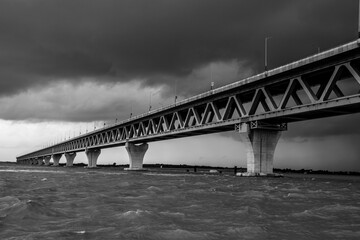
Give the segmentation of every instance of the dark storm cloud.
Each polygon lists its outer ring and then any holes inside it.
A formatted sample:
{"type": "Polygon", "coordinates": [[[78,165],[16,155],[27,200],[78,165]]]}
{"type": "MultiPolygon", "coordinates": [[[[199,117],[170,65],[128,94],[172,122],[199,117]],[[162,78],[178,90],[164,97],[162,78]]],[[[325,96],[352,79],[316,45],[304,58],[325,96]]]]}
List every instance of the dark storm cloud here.
{"type": "Polygon", "coordinates": [[[297,137],[295,136],[300,136],[305,139],[309,137],[322,138],[330,135],[334,136],[349,135],[360,135],[360,128],[357,126],[360,121],[360,113],[356,114],[353,114],[321,119],[311,120],[303,122],[292,123],[288,125],[288,131],[283,134],[283,137],[287,139],[297,137]]]}
{"type": "Polygon", "coordinates": [[[127,81],[135,78],[146,79],[146,84],[168,83],[169,79],[180,79],[184,93],[193,94],[194,81],[189,78],[195,69],[200,68],[212,62],[230,61],[236,59],[246,62],[248,66],[256,72],[262,70],[263,46],[264,37],[271,36],[269,51],[271,68],[313,53],[319,48],[325,49],[350,40],[356,36],[356,17],[357,1],[344,1],[328,0],[306,1],[284,0],[269,1],[251,0],[246,1],[236,0],[162,0],[95,1],[91,0],[52,1],[42,0],[2,0],[0,4],[0,95],[9,95],[32,87],[59,80],[77,81],[84,77],[96,77],[105,81],[127,81]]]}
{"type": "MultiPolygon", "coordinates": [[[[324,50],[357,38],[357,1],[318,0],[314,1],[286,0],[263,1],[257,0],[140,0],[98,0],[52,0],[2,0],[0,4],[0,97],[8,96],[2,99],[1,119],[20,120],[25,119],[75,121],[109,120],[117,117],[126,118],[131,108],[138,109],[138,113],[148,109],[149,94],[161,88],[155,107],[160,107],[160,102],[174,98],[174,85],[179,96],[186,97],[208,90],[211,72],[217,87],[235,81],[263,70],[264,38],[269,36],[269,64],[271,68],[296,60],[317,52],[319,48],[324,50]],[[119,86],[99,90],[103,83],[115,84],[121,82],[129,89],[119,86]],[[88,85],[77,84],[87,81],[99,82],[88,85]],[[63,85],[65,81],[78,86],[63,85]]],[[[337,118],[332,118],[291,125],[284,137],[319,137],[327,135],[353,134],[359,115],[343,117],[340,125],[337,118]]]]}

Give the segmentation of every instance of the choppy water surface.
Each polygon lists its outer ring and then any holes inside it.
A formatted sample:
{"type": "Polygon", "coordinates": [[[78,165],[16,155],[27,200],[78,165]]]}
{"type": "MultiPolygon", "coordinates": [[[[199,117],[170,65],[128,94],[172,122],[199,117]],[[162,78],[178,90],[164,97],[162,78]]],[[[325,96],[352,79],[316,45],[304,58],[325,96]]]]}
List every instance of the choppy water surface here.
{"type": "Polygon", "coordinates": [[[4,166],[0,168],[0,239],[360,239],[360,177],[308,176],[293,175],[283,178],[243,178],[225,175],[148,172],[124,172],[117,169],[99,169],[93,170],[77,168],[34,167],[4,166]]]}

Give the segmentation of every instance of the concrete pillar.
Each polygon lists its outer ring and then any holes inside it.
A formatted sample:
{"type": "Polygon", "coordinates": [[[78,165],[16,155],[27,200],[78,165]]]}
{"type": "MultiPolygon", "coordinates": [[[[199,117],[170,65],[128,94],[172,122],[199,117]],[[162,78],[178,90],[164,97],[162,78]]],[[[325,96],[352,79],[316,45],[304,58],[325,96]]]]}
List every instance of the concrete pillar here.
{"type": "Polygon", "coordinates": [[[44,159],[45,164],[44,162],[45,167],[46,166],[49,166],[50,164],[50,162],[51,156],[45,156],[44,159]]]}
{"type": "Polygon", "coordinates": [[[76,152],[72,153],[65,153],[66,161],[66,167],[70,167],[73,166],[73,162],[75,157],[76,157],[76,152]]]}
{"type": "Polygon", "coordinates": [[[53,154],[52,156],[53,162],[53,166],[59,166],[59,162],[61,157],[62,157],[62,154],[53,154]]]}
{"type": "Polygon", "coordinates": [[[281,131],[264,129],[249,129],[243,132],[240,132],[241,140],[244,144],[246,148],[247,154],[247,171],[249,175],[262,175],[273,174],[273,162],[275,149],[278,141],[281,135],[281,131]]]}
{"type": "Polygon", "coordinates": [[[139,170],[143,169],[143,159],[146,152],[148,148],[148,144],[146,143],[140,144],[142,145],[137,145],[127,142],[126,143],[125,147],[128,153],[129,157],[129,168],[125,168],[125,170],[139,170]]]}
{"type": "Polygon", "coordinates": [[[97,160],[101,152],[101,149],[87,149],[85,152],[88,159],[88,166],[86,167],[90,168],[94,168],[97,167],[97,160]]]}
{"type": "Polygon", "coordinates": [[[43,163],[43,158],[37,158],[37,164],[39,165],[43,165],[44,161],[43,163]]]}

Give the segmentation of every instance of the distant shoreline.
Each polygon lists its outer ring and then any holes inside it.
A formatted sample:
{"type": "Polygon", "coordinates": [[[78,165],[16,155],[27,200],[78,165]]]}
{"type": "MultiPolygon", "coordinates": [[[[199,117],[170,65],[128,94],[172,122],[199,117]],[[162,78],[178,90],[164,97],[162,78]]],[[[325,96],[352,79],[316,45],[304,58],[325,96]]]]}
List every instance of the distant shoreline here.
{"type": "MultiPolygon", "coordinates": [[[[177,165],[173,164],[144,164],[143,168],[152,170],[153,169],[162,169],[166,170],[177,169],[183,169],[187,172],[201,172],[213,170],[217,170],[220,173],[231,173],[236,171],[234,167],[217,167],[202,165],[193,165],[181,164],[177,165]]],[[[284,169],[274,168],[274,173],[284,174],[291,173],[301,174],[332,175],[343,175],[360,176],[360,172],[352,171],[335,171],[321,170],[303,169],[297,170],[299,169],[294,169],[286,168],[284,169]]],[[[126,164],[119,165],[109,164],[98,164],[97,166],[100,168],[126,168],[130,165],[126,164]]],[[[17,165],[17,162],[0,162],[0,166],[3,165],[17,165]]],[[[80,163],[75,163],[73,167],[84,167],[88,164],[80,163]]],[[[237,167],[236,172],[246,172],[247,169],[242,167],[237,167]]],[[[18,165],[21,166],[39,166],[37,165],[18,165]]],[[[60,166],[65,166],[65,163],[61,163],[60,166]]]]}

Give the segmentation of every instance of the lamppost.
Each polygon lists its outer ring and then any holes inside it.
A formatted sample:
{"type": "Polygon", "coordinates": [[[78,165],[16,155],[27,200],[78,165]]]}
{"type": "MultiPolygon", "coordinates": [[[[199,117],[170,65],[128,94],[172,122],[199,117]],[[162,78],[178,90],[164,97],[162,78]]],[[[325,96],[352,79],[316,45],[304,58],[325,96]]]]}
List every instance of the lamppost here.
{"type": "Polygon", "coordinates": [[[359,1],[359,2],[358,6],[359,4],[358,8],[359,6],[358,15],[358,38],[360,38],[360,0],[359,1]]]}
{"type": "Polygon", "coordinates": [[[265,65],[264,63],[265,67],[265,72],[269,71],[268,70],[268,40],[272,38],[273,37],[265,37],[265,60],[264,58],[265,65]]]}
{"type": "Polygon", "coordinates": [[[132,105],[132,100],[130,103],[130,120],[132,117],[132,113],[133,115],[132,110],[133,112],[132,105]]]}
{"type": "Polygon", "coordinates": [[[177,78],[175,81],[175,104],[176,104],[178,96],[177,95],[177,78]]]}
{"type": "Polygon", "coordinates": [[[160,90],[159,90],[155,92],[150,92],[149,97],[149,113],[151,111],[152,105],[151,106],[152,102],[152,96],[153,96],[160,92],[160,90]]]}

